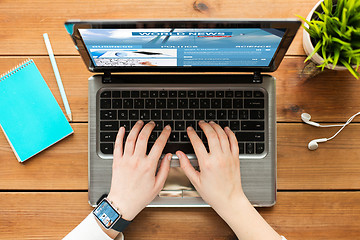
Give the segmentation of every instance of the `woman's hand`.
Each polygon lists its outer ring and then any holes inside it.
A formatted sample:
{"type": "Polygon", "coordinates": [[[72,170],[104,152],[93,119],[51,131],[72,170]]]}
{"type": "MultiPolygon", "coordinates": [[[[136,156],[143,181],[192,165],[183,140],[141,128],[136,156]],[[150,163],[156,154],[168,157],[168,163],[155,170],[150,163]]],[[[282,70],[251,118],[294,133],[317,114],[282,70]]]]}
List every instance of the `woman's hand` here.
{"type": "Polygon", "coordinates": [[[157,175],[155,175],[160,157],[171,132],[170,126],[165,127],[147,156],[146,154],[149,137],[155,125],[153,121],[149,122],[143,127],[144,122],[140,120],[134,126],[130,132],[126,140],[125,146],[123,149],[123,141],[125,133],[124,127],[120,127],[115,143],[115,147],[113,157],[113,167],[111,189],[108,197],[118,209],[124,219],[130,221],[144,208],[153,200],[163,187],[169,171],[171,158],[172,154],[166,154],[162,161],[159,169],[157,175]]]}
{"type": "Polygon", "coordinates": [[[176,154],[179,158],[181,166],[185,173],[204,200],[217,211],[233,202],[246,198],[243,192],[241,184],[239,153],[238,143],[234,133],[227,127],[223,130],[219,125],[213,122],[207,123],[200,120],[199,125],[205,134],[207,138],[210,152],[207,151],[202,141],[192,127],[188,127],[187,132],[196,154],[199,164],[200,172],[194,169],[186,155],[181,151],[177,151],[176,154]]]}

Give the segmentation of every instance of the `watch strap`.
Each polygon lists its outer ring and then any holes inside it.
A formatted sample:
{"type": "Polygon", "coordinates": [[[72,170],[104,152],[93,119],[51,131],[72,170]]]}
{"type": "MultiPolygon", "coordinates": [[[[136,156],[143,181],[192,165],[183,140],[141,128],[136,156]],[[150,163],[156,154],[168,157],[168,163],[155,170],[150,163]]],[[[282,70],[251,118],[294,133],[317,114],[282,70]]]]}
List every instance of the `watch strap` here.
{"type": "Polygon", "coordinates": [[[112,227],[112,229],[113,229],[119,232],[123,232],[123,230],[133,221],[128,221],[120,217],[115,223],[112,227]]]}

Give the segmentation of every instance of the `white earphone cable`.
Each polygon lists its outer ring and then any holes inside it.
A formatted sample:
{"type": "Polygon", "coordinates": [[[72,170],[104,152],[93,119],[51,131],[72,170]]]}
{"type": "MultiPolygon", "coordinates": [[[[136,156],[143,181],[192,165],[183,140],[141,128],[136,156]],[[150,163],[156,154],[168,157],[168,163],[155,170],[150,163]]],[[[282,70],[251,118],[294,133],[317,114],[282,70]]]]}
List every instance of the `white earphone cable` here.
{"type": "MultiPolygon", "coordinates": [[[[349,123],[350,125],[350,123],[356,116],[360,115],[360,112],[357,113],[353,115],[353,116],[349,118],[347,122],[343,125],[339,125],[337,126],[342,126],[333,136],[327,139],[328,141],[331,140],[337,136],[349,123]]],[[[331,126],[330,124],[329,126],[331,126]]],[[[334,124],[333,126],[335,126],[334,124]]]]}

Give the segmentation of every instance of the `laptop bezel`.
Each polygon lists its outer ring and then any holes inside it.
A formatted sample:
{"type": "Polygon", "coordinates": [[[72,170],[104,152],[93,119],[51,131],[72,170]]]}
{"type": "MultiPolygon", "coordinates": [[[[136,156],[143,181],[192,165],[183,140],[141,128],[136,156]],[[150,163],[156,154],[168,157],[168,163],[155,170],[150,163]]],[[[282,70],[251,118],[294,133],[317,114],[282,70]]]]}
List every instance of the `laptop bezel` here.
{"type": "Polygon", "coordinates": [[[301,22],[296,19],[271,19],[267,20],[261,19],[215,19],[211,20],[207,19],[196,19],[194,20],[83,20],[70,20],[65,22],[65,26],[82,58],[89,71],[94,72],[106,72],[110,73],[115,72],[273,72],[278,68],[288,49],[296,34],[301,22]],[[149,66],[139,67],[107,67],[95,66],[80,34],[79,29],[122,29],[120,28],[135,29],[160,28],[277,28],[286,29],[285,33],[275,53],[273,58],[268,66],[258,67],[209,66],[200,66],[184,67],[180,66],[170,67],[159,66],[153,67],[149,66]]]}

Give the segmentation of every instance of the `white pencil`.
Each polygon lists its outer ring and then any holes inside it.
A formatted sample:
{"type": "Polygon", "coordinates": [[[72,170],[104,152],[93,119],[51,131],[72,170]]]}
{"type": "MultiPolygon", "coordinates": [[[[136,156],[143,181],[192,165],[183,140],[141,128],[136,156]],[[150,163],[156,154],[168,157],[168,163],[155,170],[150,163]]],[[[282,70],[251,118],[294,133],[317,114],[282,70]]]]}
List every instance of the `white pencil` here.
{"type": "Polygon", "coordinates": [[[64,105],[67,115],[70,121],[72,122],[72,117],[70,108],[66,95],[61,79],[60,75],[55,59],[53,52],[48,35],[49,34],[45,33],[43,35],[46,46],[50,59],[57,82],[60,92],[64,105]]]}

